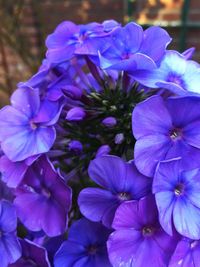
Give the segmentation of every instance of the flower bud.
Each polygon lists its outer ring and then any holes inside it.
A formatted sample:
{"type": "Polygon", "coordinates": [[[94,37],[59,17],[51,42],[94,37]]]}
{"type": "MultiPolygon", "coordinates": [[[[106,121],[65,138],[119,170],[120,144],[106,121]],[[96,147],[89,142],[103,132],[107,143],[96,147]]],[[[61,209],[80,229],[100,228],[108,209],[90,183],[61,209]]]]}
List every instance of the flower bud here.
{"type": "Polygon", "coordinates": [[[76,153],[76,154],[80,154],[82,152],[83,148],[82,143],[80,141],[76,140],[73,140],[69,142],[68,146],[70,151],[72,151],[76,153]]]}
{"type": "Polygon", "coordinates": [[[115,138],[115,144],[121,144],[124,140],[124,134],[122,133],[120,133],[116,135],[115,138]]]}
{"type": "Polygon", "coordinates": [[[63,89],[63,93],[67,96],[75,100],[79,100],[81,98],[82,94],[82,90],[79,88],[75,86],[69,85],[64,88],[63,89]]]}
{"type": "Polygon", "coordinates": [[[85,110],[83,108],[79,107],[75,107],[71,109],[70,109],[67,114],[66,119],[66,120],[71,121],[80,121],[84,119],[86,115],[85,110]]]}
{"type": "Polygon", "coordinates": [[[101,145],[97,151],[96,156],[97,157],[98,157],[109,154],[111,150],[110,146],[108,145],[102,145],[102,147],[101,145]]]}
{"type": "Polygon", "coordinates": [[[102,122],[103,125],[109,128],[114,126],[118,123],[117,122],[116,118],[112,117],[109,117],[105,118],[102,122]]]}

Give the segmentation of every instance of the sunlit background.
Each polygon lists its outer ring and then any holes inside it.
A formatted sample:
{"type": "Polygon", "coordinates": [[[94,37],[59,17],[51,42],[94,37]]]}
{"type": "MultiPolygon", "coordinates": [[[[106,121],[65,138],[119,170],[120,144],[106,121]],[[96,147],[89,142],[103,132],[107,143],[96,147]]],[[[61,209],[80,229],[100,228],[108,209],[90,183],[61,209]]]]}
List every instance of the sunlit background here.
{"type": "Polygon", "coordinates": [[[126,23],[133,20],[139,23],[145,27],[152,25],[160,25],[168,30],[173,38],[173,42],[169,47],[183,51],[188,48],[194,46],[196,47],[195,59],[200,61],[200,0],[41,0],[0,0],[0,96],[0,107],[8,102],[9,96],[16,87],[18,82],[26,79],[36,71],[42,60],[45,54],[45,39],[48,34],[52,32],[59,23],[64,20],[71,20],[77,23],[87,23],[93,21],[101,22],[106,19],[115,19],[122,23],[126,23]]]}

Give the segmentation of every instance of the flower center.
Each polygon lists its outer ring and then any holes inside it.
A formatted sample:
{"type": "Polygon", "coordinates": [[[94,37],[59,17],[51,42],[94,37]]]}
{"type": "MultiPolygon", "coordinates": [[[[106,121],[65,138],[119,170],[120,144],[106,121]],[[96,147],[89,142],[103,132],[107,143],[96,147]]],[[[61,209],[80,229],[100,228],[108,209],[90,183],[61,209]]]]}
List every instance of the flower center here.
{"type": "Polygon", "coordinates": [[[142,233],[144,237],[152,236],[154,231],[154,228],[150,226],[145,226],[144,228],[143,226],[142,233]]]}
{"type": "Polygon", "coordinates": [[[199,241],[193,241],[190,246],[191,246],[192,250],[193,249],[199,244],[199,241]]]}
{"type": "Polygon", "coordinates": [[[169,73],[168,78],[167,76],[167,81],[170,82],[174,83],[182,87],[184,87],[184,82],[181,76],[176,73],[169,73]]]}
{"type": "Polygon", "coordinates": [[[90,255],[93,255],[97,253],[98,249],[96,245],[93,245],[89,246],[87,250],[88,250],[88,254],[90,255]]]}
{"type": "Polygon", "coordinates": [[[126,201],[131,199],[131,197],[129,193],[125,192],[121,192],[120,194],[119,192],[117,196],[120,201],[126,201]]]}
{"type": "Polygon", "coordinates": [[[175,140],[181,137],[182,134],[180,129],[176,128],[174,129],[170,132],[170,136],[172,140],[175,140]]]}
{"type": "Polygon", "coordinates": [[[51,194],[51,192],[49,191],[50,190],[44,187],[41,189],[41,191],[42,195],[46,197],[46,198],[50,198],[51,194]]]}
{"type": "Polygon", "coordinates": [[[184,194],[184,188],[185,188],[184,184],[180,183],[181,184],[177,184],[174,190],[174,192],[176,196],[180,196],[184,194]]]}
{"type": "Polygon", "coordinates": [[[37,128],[37,124],[31,121],[30,122],[30,126],[32,130],[36,130],[37,128]]]}

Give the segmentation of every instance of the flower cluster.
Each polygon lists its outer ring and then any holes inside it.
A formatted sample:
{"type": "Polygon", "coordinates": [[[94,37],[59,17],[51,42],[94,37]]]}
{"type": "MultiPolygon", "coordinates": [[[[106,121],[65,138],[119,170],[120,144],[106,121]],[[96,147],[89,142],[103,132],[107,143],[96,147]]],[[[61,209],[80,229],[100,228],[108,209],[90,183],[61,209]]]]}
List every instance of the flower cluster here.
{"type": "Polygon", "coordinates": [[[11,97],[11,104],[0,110],[0,168],[1,174],[0,189],[0,245],[1,267],[23,267],[28,266],[51,267],[146,267],[180,267],[199,266],[200,258],[200,70],[199,64],[191,60],[194,49],[189,49],[181,54],[176,51],[167,49],[171,39],[167,32],[161,28],[154,26],[144,30],[135,23],[131,22],[124,26],[111,19],[102,23],[90,23],[86,25],[77,25],[65,20],[47,37],[46,44],[47,48],[46,57],[37,73],[28,80],[20,83],[11,97]]]}

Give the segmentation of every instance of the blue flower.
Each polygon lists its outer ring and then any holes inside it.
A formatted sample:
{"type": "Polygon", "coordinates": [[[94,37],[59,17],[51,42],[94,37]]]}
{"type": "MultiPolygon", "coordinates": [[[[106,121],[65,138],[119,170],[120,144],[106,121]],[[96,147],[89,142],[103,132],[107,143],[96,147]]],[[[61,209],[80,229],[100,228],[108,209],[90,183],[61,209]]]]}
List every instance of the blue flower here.
{"type": "Polygon", "coordinates": [[[68,240],[63,243],[60,248],[57,252],[55,256],[54,263],[55,267],[69,267],[73,266],[82,267],[112,267],[108,259],[106,246],[106,242],[110,233],[110,231],[99,223],[91,222],[83,218],[78,221],[74,222],[69,231],[68,240]]]}
{"type": "Polygon", "coordinates": [[[98,50],[105,50],[109,46],[109,42],[106,42],[107,36],[109,37],[110,33],[114,29],[120,25],[116,22],[112,20],[110,21],[106,21],[101,24],[99,23],[91,23],[84,25],[76,25],[69,21],[64,21],[55,29],[54,33],[50,34],[47,38],[46,43],[47,49],[48,47],[47,54],[46,53],[48,62],[55,64],[70,60],[75,54],[82,55],[98,55],[98,50]]]}
{"type": "Polygon", "coordinates": [[[175,159],[170,161],[160,162],[160,163],[156,171],[153,183],[153,192],[155,195],[157,205],[159,213],[160,222],[163,228],[167,233],[172,235],[174,225],[176,230],[182,235],[189,238],[194,239],[200,239],[200,169],[185,170],[181,165],[180,159],[175,159]]]}
{"type": "Polygon", "coordinates": [[[200,103],[200,98],[195,96],[190,96],[171,98],[164,100],[159,96],[153,96],[138,104],[133,111],[132,118],[132,123],[133,133],[137,141],[134,148],[135,163],[140,172],[147,176],[153,177],[158,162],[167,159],[172,159],[181,156],[183,165],[187,166],[192,164],[194,168],[200,165],[200,111],[199,107],[200,103]]]}
{"type": "Polygon", "coordinates": [[[137,170],[133,161],[127,163],[119,157],[113,156],[101,156],[103,157],[98,157],[91,162],[88,170],[90,178],[95,182],[103,188],[96,188],[92,187],[83,189],[80,193],[78,201],[79,206],[81,211],[84,216],[93,221],[101,221],[106,227],[111,227],[114,216],[116,210],[122,202],[127,200],[134,199],[138,199],[146,195],[150,192],[151,184],[151,179],[140,174],[137,170]]]}
{"type": "Polygon", "coordinates": [[[175,94],[180,95],[184,95],[188,93],[200,93],[199,85],[200,83],[200,65],[192,60],[187,60],[184,56],[180,54],[176,51],[167,51],[163,59],[162,60],[159,68],[153,70],[133,72],[133,76],[137,81],[146,86],[152,88],[164,88],[175,94]]]}
{"type": "Polygon", "coordinates": [[[166,31],[161,28],[157,27],[151,27],[144,31],[143,31],[142,27],[135,23],[131,22],[122,28],[116,29],[112,34],[112,45],[102,53],[100,55],[100,66],[104,69],[111,69],[116,70],[131,71],[148,69],[152,69],[156,68],[156,63],[161,59],[165,52],[166,46],[170,43],[171,39],[166,31]]]}

